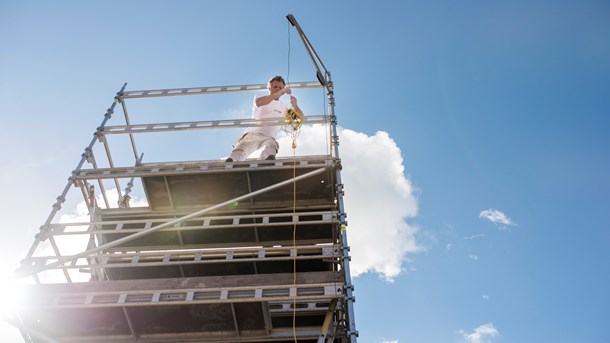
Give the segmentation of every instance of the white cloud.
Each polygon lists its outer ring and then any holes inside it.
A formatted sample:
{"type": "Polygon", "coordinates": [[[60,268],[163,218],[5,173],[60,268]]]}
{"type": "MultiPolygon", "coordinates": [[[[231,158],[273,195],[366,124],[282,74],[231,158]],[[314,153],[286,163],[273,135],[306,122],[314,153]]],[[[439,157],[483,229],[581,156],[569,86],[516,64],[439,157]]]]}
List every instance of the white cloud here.
{"type": "MultiPolygon", "coordinates": [[[[418,205],[411,182],[405,177],[403,161],[400,149],[386,132],[379,132],[371,136],[346,129],[338,128],[340,147],[340,155],[343,167],[342,174],[343,182],[346,186],[345,193],[345,206],[348,217],[348,238],[352,254],[351,271],[354,276],[368,272],[378,273],[390,281],[401,273],[407,254],[421,251],[422,247],[416,242],[417,229],[406,222],[406,219],[416,217],[418,205]]],[[[329,134],[327,127],[315,125],[302,128],[297,141],[297,155],[309,155],[326,154],[329,134]]],[[[280,147],[279,155],[292,156],[291,141],[287,136],[279,139],[280,147]]]]}
{"type": "Polygon", "coordinates": [[[489,298],[489,295],[484,294],[480,296],[483,298],[481,299],[485,300],[489,300],[490,296],[489,298]]]}
{"type": "Polygon", "coordinates": [[[499,335],[499,333],[492,323],[488,323],[475,328],[474,332],[468,333],[461,331],[460,332],[467,343],[492,343],[492,338],[493,338],[499,335]]]}
{"type": "Polygon", "coordinates": [[[398,343],[398,340],[389,340],[383,339],[381,343],[398,343]]]}
{"type": "Polygon", "coordinates": [[[476,261],[477,259],[478,261],[478,256],[475,254],[470,254],[467,256],[471,259],[476,261]]]}
{"type": "Polygon", "coordinates": [[[468,236],[464,237],[465,240],[470,240],[478,238],[482,238],[486,236],[483,234],[474,234],[476,235],[468,236]]]}
{"type": "Polygon", "coordinates": [[[498,210],[494,209],[483,210],[479,215],[479,218],[483,218],[488,220],[497,225],[499,224],[503,225],[512,226],[516,226],[516,224],[507,216],[502,212],[498,210]]]}

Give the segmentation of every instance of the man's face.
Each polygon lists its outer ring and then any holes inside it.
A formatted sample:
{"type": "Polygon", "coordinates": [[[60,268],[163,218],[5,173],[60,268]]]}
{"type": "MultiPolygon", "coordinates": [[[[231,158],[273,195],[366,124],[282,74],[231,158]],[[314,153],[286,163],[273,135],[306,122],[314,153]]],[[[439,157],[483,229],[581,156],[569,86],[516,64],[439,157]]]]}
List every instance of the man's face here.
{"type": "Polygon", "coordinates": [[[281,90],[285,88],[285,86],[282,82],[278,81],[273,81],[268,85],[268,89],[270,93],[274,93],[281,90]]]}

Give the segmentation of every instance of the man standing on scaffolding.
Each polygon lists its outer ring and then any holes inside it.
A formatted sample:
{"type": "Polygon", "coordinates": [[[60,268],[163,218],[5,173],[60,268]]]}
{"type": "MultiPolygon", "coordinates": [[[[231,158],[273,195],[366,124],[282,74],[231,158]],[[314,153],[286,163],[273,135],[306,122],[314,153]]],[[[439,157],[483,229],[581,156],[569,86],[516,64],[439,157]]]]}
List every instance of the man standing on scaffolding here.
{"type": "MultiPolygon", "coordinates": [[[[290,108],[291,108],[303,117],[303,112],[298,106],[296,97],[291,95],[291,89],[286,87],[284,79],[280,76],[275,76],[268,81],[267,88],[270,94],[266,95],[258,95],[254,98],[252,117],[254,119],[263,119],[284,117],[290,108]],[[280,101],[280,97],[285,94],[290,94],[290,100],[291,106],[280,101]]],[[[260,160],[274,160],[279,148],[279,144],[276,140],[280,130],[280,126],[261,126],[247,129],[245,133],[240,137],[234,145],[230,156],[225,162],[242,161],[253,152],[263,147],[263,149],[260,155],[260,160]]]]}

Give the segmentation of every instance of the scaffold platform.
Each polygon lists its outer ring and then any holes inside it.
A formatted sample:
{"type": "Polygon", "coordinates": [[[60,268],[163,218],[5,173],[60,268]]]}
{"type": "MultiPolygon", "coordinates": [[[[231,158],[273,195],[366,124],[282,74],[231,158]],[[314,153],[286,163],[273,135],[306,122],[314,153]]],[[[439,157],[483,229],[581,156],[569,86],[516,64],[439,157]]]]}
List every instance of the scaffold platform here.
{"type": "MultiPolygon", "coordinates": [[[[114,160],[106,135],[124,134],[130,137],[135,157],[138,153],[134,137],[138,129],[180,131],[185,125],[130,124],[123,94],[138,94],[138,98],[179,93],[194,95],[204,92],[125,92],[123,87],[70,178],[19,271],[23,277],[31,277],[34,283],[23,287],[21,308],[15,311],[15,319],[27,342],[294,342],[355,342],[351,313],[353,300],[349,269],[349,250],[345,236],[345,214],[342,203],[343,189],[340,178],[341,164],[338,154],[286,157],[268,161],[249,159],[239,162],[210,160],[143,163],[139,158],[130,166],[114,160]],[[62,222],[55,219],[69,190],[79,188],[90,214],[88,220],[77,222],[62,222]],[[122,104],[126,123],[107,130],[105,124],[117,104],[122,104]],[[147,206],[130,206],[130,195],[134,182],[139,181],[147,206]],[[79,237],[83,248],[76,254],[63,254],[66,243],[79,237]],[[116,186],[119,206],[109,206],[107,184],[116,186]],[[107,159],[106,166],[100,165],[93,146],[99,140],[107,159]]],[[[241,127],[248,120],[237,120],[223,126],[241,127]]],[[[335,122],[332,117],[317,119],[331,127],[335,122]]],[[[210,129],[212,125],[187,125],[191,129],[210,129]]],[[[282,125],[281,121],[275,123],[247,122],[251,125],[282,125]]],[[[241,86],[233,89],[260,89],[260,86],[241,86]]]]}

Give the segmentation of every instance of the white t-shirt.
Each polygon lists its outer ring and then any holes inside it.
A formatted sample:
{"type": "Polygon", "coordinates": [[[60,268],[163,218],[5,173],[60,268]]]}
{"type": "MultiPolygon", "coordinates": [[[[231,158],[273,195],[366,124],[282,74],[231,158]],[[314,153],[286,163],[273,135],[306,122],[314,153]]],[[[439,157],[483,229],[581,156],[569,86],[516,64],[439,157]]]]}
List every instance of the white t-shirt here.
{"type": "MultiPolygon", "coordinates": [[[[253,102],[253,106],[252,119],[263,119],[272,118],[283,117],[290,106],[278,100],[273,100],[268,104],[263,106],[257,107],[256,104],[256,99],[267,95],[269,94],[260,94],[255,97],[253,102]]],[[[251,133],[261,134],[269,137],[276,138],[279,133],[281,126],[269,126],[265,125],[260,127],[252,127],[247,129],[246,132],[251,133]]],[[[261,122],[259,123],[265,124],[265,122],[261,122]]]]}

